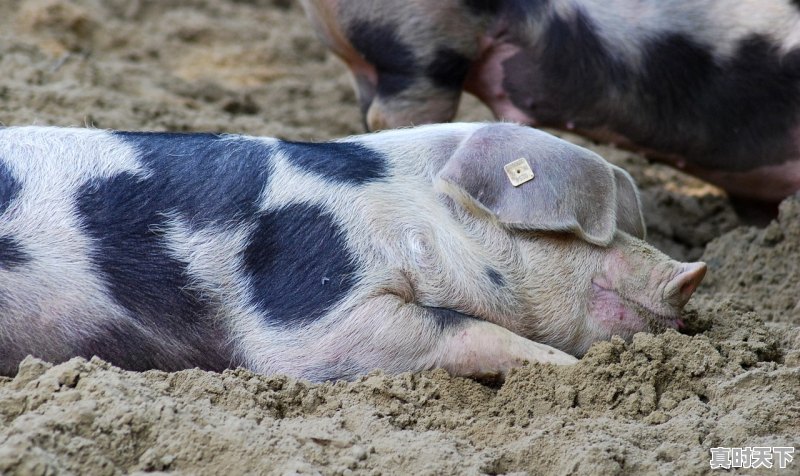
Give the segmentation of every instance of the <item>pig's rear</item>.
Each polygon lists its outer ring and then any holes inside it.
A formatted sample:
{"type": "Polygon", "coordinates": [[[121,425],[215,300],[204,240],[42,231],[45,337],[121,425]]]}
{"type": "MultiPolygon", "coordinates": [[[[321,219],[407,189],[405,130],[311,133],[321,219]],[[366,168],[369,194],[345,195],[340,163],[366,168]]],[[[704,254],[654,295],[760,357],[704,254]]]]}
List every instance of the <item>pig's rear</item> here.
{"type": "Polygon", "coordinates": [[[267,146],[205,134],[187,135],[181,141],[164,134],[159,136],[73,129],[17,128],[0,131],[0,307],[3,317],[0,333],[0,373],[14,373],[17,363],[28,353],[53,360],[96,355],[130,369],[160,368],[169,370],[191,367],[222,369],[236,363],[222,322],[214,319],[221,308],[217,291],[192,279],[182,252],[185,230],[216,225],[223,231],[234,217],[252,214],[265,181],[259,179],[268,169],[267,146]],[[240,153],[239,161],[231,161],[231,150],[240,153]],[[211,184],[212,176],[222,177],[221,183],[211,184]]]}

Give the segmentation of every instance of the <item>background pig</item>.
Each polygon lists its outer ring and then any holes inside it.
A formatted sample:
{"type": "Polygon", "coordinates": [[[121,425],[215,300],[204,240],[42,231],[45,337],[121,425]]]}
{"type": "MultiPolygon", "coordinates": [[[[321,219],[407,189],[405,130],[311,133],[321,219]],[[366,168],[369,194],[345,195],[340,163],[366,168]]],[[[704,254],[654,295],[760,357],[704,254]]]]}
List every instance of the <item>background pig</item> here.
{"type": "Polygon", "coordinates": [[[366,125],[370,130],[453,119],[462,89],[474,94],[490,107],[496,116],[528,124],[574,130],[585,135],[643,151],[651,157],[668,162],[724,188],[734,196],[775,203],[800,188],[800,4],[787,0],[618,1],[562,0],[447,0],[440,2],[396,2],[305,0],[301,1],[319,36],[351,69],[366,125]]]}
{"type": "Polygon", "coordinates": [[[99,130],[32,127],[0,129],[0,372],[14,374],[18,362],[28,353],[53,361],[94,354],[125,368],[173,370],[195,366],[217,370],[240,365],[264,373],[281,372],[313,380],[351,378],[377,367],[393,372],[442,367],[457,375],[478,376],[501,373],[525,360],[570,364],[597,339],[680,326],[679,312],[706,272],[703,263],[683,264],[671,260],[641,240],[644,230],[636,187],[628,175],[590,152],[533,129],[510,125],[452,124],[390,132],[323,143],[302,143],[229,135],[109,132],[99,130]],[[526,157],[536,176],[532,181],[513,188],[502,167],[518,157],[526,157]]]}

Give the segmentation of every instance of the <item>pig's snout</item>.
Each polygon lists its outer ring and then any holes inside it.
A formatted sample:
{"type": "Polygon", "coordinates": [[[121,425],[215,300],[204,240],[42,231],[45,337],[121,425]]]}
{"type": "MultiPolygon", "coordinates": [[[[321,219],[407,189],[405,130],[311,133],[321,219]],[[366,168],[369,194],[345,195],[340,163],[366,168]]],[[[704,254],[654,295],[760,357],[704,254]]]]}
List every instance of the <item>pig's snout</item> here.
{"type": "Polygon", "coordinates": [[[695,263],[687,263],[682,266],[681,270],[666,286],[664,290],[664,301],[678,309],[683,308],[696,290],[706,274],[707,266],[704,262],[697,262],[695,263]]]}
{"type": "Polygon", "coordinates": [[[368,131],[377,131],[423,124],[428,124],[451,121],[455,116],[459,101],[459,97],[443,97],[434,95],[429,98],[423,94],[419,97],[387,97],[376,94],[368,106],[364,121],[368,131]]]}
{"type": "Polygon", "coordinates": [[[367,108],[364,115],[364,124],[367,131],[379,131],[393,128],[392,122],[387,117],[380,106],[380,103],[373,101],[367,108]]]}
{"type": "MultiPolygon", "coordinates": [[[[606,338],[612,335],[631,337],[637,332],[651,332],[663,330],[667,328],[679,328],[683,326],[680,316],[680,312],[696,290],[704,277],[708,266],[703,262],[689,263],[681,263],[670,260],[665,256],[646,253],[638,255],[640,259],[636,259],[637,253],[614,252],[609,255],[604,272],[599,276],[593,277],[589,311],[589,315],[599,333],[596,337],[606,338]],[[669,261],[658,263],[662,257],[669,261]]],[[[588,346],[591,342],[587,339],[584,343],[588,346]]]]}

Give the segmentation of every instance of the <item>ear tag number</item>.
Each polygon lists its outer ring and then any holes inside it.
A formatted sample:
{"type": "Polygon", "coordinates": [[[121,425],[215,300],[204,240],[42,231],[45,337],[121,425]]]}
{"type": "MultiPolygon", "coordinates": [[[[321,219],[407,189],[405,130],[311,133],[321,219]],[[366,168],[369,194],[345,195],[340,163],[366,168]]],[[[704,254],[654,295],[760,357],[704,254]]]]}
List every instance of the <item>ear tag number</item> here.
{"type": "Polygon", "coordinates": [[[525,158],[520,158],[505,165],[504,169],[511,183],[515,188],[533,179],[535,176],[530,166],[525,158]]]}

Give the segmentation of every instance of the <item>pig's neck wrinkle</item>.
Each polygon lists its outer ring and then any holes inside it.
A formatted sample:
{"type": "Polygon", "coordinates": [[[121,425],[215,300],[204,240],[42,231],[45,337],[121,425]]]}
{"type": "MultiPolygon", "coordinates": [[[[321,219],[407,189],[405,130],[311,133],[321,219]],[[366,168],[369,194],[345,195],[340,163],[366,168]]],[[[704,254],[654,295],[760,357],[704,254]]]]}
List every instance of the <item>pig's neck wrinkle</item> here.
{"type": "MultiPolygon", "coordinates": [[[[522,331],[518,317],[524,314],[527,302],[518,298],[525,295],[524,289],[520,289],[522,262],[517,255],[519,251],[506,234],[483,217],[476,217],[448,196],[440,194],[439,199],[453,221],[447,222],[432,220],[417,228],[410,227],[409,236],[402,240],[413,245],[408,248],[405,276],[414,301],[425,306],[455,310],[502,326],[516,333],[522,331]],[[491,273],[499,275],[503,280],[498,284],[498,278],[492,278],[491,273]]],[[[394,264],[389,262],[385,264],[390,267],[394,264]]]]}

